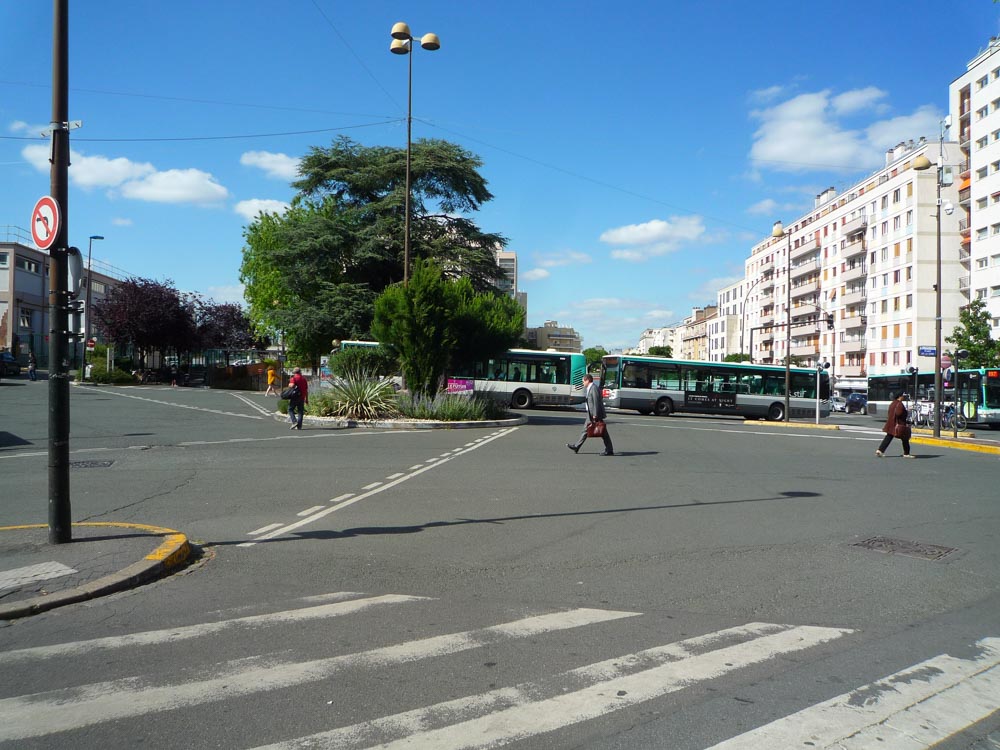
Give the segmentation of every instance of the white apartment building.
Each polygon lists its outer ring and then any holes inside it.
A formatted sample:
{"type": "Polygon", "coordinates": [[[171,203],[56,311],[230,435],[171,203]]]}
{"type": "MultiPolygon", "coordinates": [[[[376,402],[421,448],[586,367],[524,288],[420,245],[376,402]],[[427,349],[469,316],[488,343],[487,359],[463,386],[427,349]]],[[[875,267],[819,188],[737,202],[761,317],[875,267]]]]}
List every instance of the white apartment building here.
{"type": "Polygon", "coordinates": [[[669,346],[674,353],[679,351],[677,334],[678,328],[676,325],[657,328],[649,328],[644,330],[640,336],[639,343],[632,353],[639,354],[648,354],[651,347],[658,346],[658,347],[669,346]]]}
{"type": "Polygon", "coordinates": [[[962,289],[968,299],[984,299],[992,319],[991,335],[995,339],[1000,338],[1000,38],[993,37],[986,48],[968,63],[966,73],[950,84],[949,97],[952,124],[958,126],[959,142],[963,152],[959,161],[945,161],[946,165],[953,165],[958,182],[962,237],[960,254],[963,266],[962,289]]]}
{"type": "MultiPolygon", "coordinates": [[[[914,365],[924,371],[933,367],[933,356],[919,356],[918,348],[933,346],[935,338],[935,297],[937,233],[937,170],[913,171],[912,162],[921,153],[936,163],[939,143],[899,143],[887,153],[885,167],[839,194],[832,188],[817,196],[813,210],[785,225],[782,238],[769,237],[755,245],[745,267],[748,350],[755,362],[782,364],[790,354],[806,367],[829,362],[835,389],[841,392],[867,388],[866,375],[901,372],[914,365]]],[[[946,337],[958,323],[958,308],[967,301],[960,288],[963,270],[958,212],[942,214],[942,329],[946,337]]],[[[961,155],[957,143],[941,144],[947,164],[961,155]]],[[[957,184],[942,188],[942,202],[958,203],[957,184]]]]}
{"type": "Polygon", "coordinates": [[[708,357],[709,361],[723,361],[727,355],[741,351],[740,340],[741,336],[745,280],[742,279],[731,285],[723,288],[717,294],[716,315],[707,322],[708,344],[709,348],[708,357]]]}

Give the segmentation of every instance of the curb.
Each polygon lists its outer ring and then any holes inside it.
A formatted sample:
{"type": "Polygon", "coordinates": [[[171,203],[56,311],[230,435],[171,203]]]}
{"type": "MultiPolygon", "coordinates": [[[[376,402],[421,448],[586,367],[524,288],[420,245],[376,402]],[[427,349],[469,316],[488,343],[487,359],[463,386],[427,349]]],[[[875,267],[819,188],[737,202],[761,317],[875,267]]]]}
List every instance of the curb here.
{"type": "MultiPolygon", "coordinates": [[[[165,539],[159,547],[139,561],[117,572],[75,588],[0,606],[0,620],[12,620],[36,614],[62,606],[103,596],[132,588],[155,579],[184,563],[191,554],[191,545],[185,535],[172,529],[140,524],[109,522],[95,523],[73,523],[72,527],[110,527],[136,529],[164,535],[165,539]]],[[[0,531],[47,528],[46,523],[18,526],[0,527],[0,531]]]]}
{"type": "Polygon", "coordinates": [[[764,420],[745,419],[743,424],[747,425],[786,428],[801,428],[823,430],[840,430],[842,426],[838,425],[819,424],[800,422],[776,422],[764,420]]]}
{"type": "Polygon", "coordinates": [[[942,439],[930,437],[923,437],[913,436],[910,440],[911,443],[926,445],[932,445],[957,449],[995,455],[1000,455],[1000,446],[973,444],[963,442],[952,439],[942,439]]]}
{"type": "MultiPolygon", "coordinates": [[[[342,429],[355,428],[409,429],[461,429],[516,426],[526,424],[528,420],[526,416],[502,420],[468,421],[399,420],[388,420],[362,421],[332,417],[319,417],[306,415],[303,419],[303,424],[328,428],[342,429]]],[[[288,422],[287,415],[276,411],[272,416],[275,421],[288,422]]]]}

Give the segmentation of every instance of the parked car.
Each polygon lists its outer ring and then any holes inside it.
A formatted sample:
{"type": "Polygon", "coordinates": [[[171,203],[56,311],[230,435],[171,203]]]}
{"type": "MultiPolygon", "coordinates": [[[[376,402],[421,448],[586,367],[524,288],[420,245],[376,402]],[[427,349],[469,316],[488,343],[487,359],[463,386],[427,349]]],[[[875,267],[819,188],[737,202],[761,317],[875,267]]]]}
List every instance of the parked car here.
{"type": "Polygon", "coordinates": [[[18,362],[10,352],[4,351],[6,352],[0,352],[0,375],[15,376],[20,375],[21,368],[18,362]]]}
{"type": "Polygon", "coordinates": [[[849,414],[852,413],[860,413],[866,416],[868,412],[867,405],[867,396],[859,393],[852,393],[847,398],[845,406],[845,412],[849,414]]]}
{"type": "Polygon", "coordinates": [[[830,406],[832,412],[846,412],[846,400],[844,397],[836,396],[831,396],[829,400],[830,406]]]}

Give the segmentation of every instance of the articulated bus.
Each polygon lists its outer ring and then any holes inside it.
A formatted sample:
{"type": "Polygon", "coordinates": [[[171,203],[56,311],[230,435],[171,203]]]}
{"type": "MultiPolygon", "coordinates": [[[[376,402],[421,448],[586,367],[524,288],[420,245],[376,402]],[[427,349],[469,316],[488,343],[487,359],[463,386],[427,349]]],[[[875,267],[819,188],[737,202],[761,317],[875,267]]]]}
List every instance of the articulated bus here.
{"type": "Polygon", "coordinates": [[[474,393],[482,393],[519,409],[530,408],[535,405],[568,405],[584,403],[583,377],[586,372],[586,360],[582,353],[512,349],[499,357],[482,360],[454,368],[452,377],[474,379],[474,393]]]}
{"type": "MultiPolygon", "coordinates": [[[[783,421],[785,417],[785,367],[744,363],[689,361],[647,356],[607,355],[602,360],[601,384],[605,406],[636,410],[640,413],[666,416],[676,412],[729,415],[783,421]]],[[[814,416],[817,408],[817,384],[819,388],[819,412],[822,417],[830,416],[830,387],[828,372],[809,368],[792,367],[791,372],[790,416],[804,418],[814,416]]]]}
{"type": "MultiPolygon", "coordinates": [[[[979,368],[975,369],[960,369],[954,375],[954,379],[942,378],[942,404],[960,404],[961,412],[966,418],[970,426],[988,427],[992,429],[1000,429],[1000,368],[979,368]]],[[[868,414],[877,416],[886,414],[893,395],[902,390],[908,393],[912,401],[934,402],[934,372],[920,372],[915,375],[904,373],[885,375],[873,375],[868,377],[868,414]]]]}

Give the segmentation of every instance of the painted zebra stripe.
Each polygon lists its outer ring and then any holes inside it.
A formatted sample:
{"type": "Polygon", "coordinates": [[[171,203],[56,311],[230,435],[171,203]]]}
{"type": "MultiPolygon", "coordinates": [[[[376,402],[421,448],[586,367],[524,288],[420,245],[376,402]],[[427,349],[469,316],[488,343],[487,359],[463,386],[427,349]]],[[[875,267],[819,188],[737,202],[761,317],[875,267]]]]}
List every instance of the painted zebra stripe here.
{"type": "Polygon", "coordinates": [[[299,750],[303,748],[335,748],[343,750],[377,747],[386,750],[409,749],[452,750],[495,747],[501,744],[529,738],[632,706],[770,659],[832,641],[854,631],[806,626],[794,627],[756,623],[596,663],[541,682],[528,683],[455,700],[372,721],[271,745],[256,750],[299,750]],[[750,636],[750,640],[720,647],[732,639],[750,636]],[[587,685],[572,692],[563,692],[567,685],[587,685]]]}
{"type": "Polygon", "coordinates": [[[216,666],[213,676],[184,683],[137,687],[134,679],[128,679],[99,683],[0,700],[0,742],[46,735],[124,718],[207,703],[319,681],[352,668],[369,669],[413,662],[489,646],[510,639],[522,638],[636,616],[640,613],[585,609],[577,609],[527,618],[480,629],[437,636],[357,653],[303,662],[273,662],[257,668],[244,659],[216,666]]]}
{"type": "Polygon", "coordinates": [[[986,638],[976,643],[980,653],[970,660],[941,655],[902,670],[882,679],[808,708],[716,745],[709,750],[757,750],[761,748],[808,747],[813,749],[832,748],[843,750],[877,747],[883,750],[897,750],[928,747],[997,710],[1000,705],[1000,684],[997,673],[1000,662],[1000,638],[986,638]],[[914,741],[918,735],[927,739],[914,741]]]}

